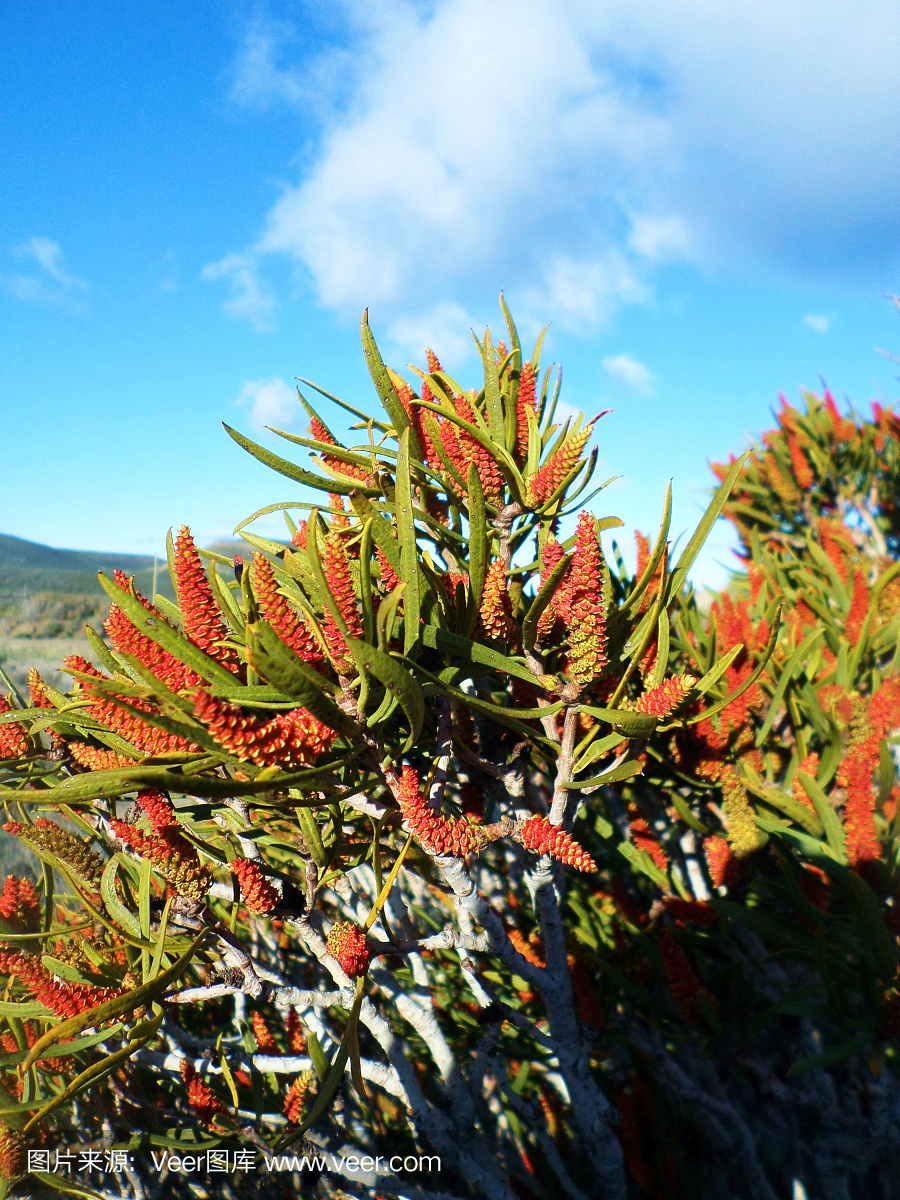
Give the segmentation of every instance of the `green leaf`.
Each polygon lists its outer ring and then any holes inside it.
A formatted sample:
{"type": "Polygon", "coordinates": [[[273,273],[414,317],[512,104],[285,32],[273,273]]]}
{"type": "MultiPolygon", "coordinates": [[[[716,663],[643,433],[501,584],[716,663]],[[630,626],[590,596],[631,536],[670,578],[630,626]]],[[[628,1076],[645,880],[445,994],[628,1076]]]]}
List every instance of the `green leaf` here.
{"type": "Polygon", "coordinates": [[[659,887],[668,893],[670,887],[669,880],[666,874],[658,868],[646,851],[641,850],[631,842],[623,842],[618,845],[618,851],[639,871],[646,875],[659,887]]]}
{"type": "Polygon", "coordinates": [[[645,568],[631,592],[624,602],[622,607],[626,616],[631,616],[637,609],[655,574],[666,548],[671,519],[672,503],[672,485],[670,479],[667,488],[664,510],[658,535],[652,552],[645,568]]]}
{"type": "Polygon", "coordinates": [[[347,495],[354,491],[358,491],[367,496],[376,496],[380,494],[377,488],[370,487],[361,481],[320,476],[272,453],[243,435],[223,422],[223,426],[230,437],[255,458],[278,473],[306,486],[328,493],[347,495]]]}
{"type": "Polygon", "coordinates": [[[619,709],[598,707],[587,705],[578,705],[577,712],[586,713],[604,722],[612,725],[627,737],[647,737],[655,731],[658,723],[658,718],[652,715],[633,711],[628,709],[619,709]]]}
{"type": "Polygon", "coordinates": [[[791,656],[781,674],[773,694],[767,715],[757,733],[754,744],[757,748],[763,745],[774,724],[786,690],[796,670],[804,661],[814,643],[823,635],[824,630],[819,628],[809,634],[791,656]]]}
{"type": "Polygon", "coordinates": [[[828,843],[839,862],[843,864],[847,862],[844,831],[836,812],[819,784],[809,775],[800,770],[797,777],[815,807],[825,832],[828,843]]]}
{"type": "Polygon", "coordinates": [[[757,680],[765,668],[775,648],[780,627],[780,621],[782,608],[779,603],[773,622],[770,635],[762,656],[756,667],[749,677],[737,688],[721,700],[707,709],[686,720],[684,724],[693,725],[707,719],[723,710],[747,691],[757,680]]]}
{"type": "Polygon", "coordinates": [[[359,666],[374,675],[387,689],[389,693],[396,696],[409,722],[410,733],[404,748],[405,753],[415,744],[421,732],[425,714],[424,698],[419,684],[395,658],[364,642],[353,639],[347,639],[348,646],[359,666]]]}
{"type": "Polygon", "coordinates": [[[792,1079],[812,1070],[824,1069],[845,1061],[854,1054],[862,1050],[873,1041],[873,1034],[860,1032],[848,1039],[818,1054],[796,1063],[787,1070],[786,1077],[792,1079]]]}
{"type": "Polygon", "coordinates": [[[368,309],[363,314],[361,322],[361,335],[363,348],[369,372],[383,406],[398,437],[410,426],[410,422],[381,356],[368,322],[368,309]]]}
{"type": "Polygon", "coordinates": [[[107,1197],[73,1179],[56,1174],[39,1171],[33,1171],[29,1174],[46,1187],[64,1194],[83,1197],[87,1200],[109,1200],[107,1197]]]}
{"type": "Polygon", "coordinates": [[[570,790],[583,790],[587,788],[607,785],[624,781],[642,773],[643,768],[640,762],[632,760],[620,764],[599,775],[586,780],[575,782],[571,781],[565,782],[561,785],[570,790]]]}
{"type": "Polygon", "coordinates": [[[126,931],[136,937],[141,937],[141,930],[140,923],[118,898],[116,891],[116,879],[118,870],[122,860],[120,854],[116,854],[106,863],[101,880],[100,892],[108,913],[126,931]]]}
{"type": "Polygon", "coordinates": [[[859,907],[865,931],[864,944],[872,951],[878,974],[884,986],[889,986],[895,978],[897,970],[897,957],[894,947],[894,940],[884,923],[882,906],[870,888],[857,872],[852,870],[847,873],[847,882],[859,907]]]}
{"type": "Polygon", "coordinates": [[[469,555],[469,593],[468,612],[466,629],[469,634],[475,629],[478,619],[487,571],[487,562],[489,555],[489,546],[484,495],[477,467],[474,462],[469,464],[468,477],[469,555]]]}
{"type": "Polygon", "coordinates": [[[825,829],[816,814],[794,797],[772,785],[765,784],[753,773],[751,768],[745,766],[744,775],[744,783],[748,791],[766,803],[779,810],[814,836],[820,836],[825,829]]]}
{"type": "Polygon", "coordinates": [[[726,503],[733,487],[751,451],[747,451],[733,463],[724,480],[717,490],[710,504],[675,566],[670,583],[669,595],[678,595],[686,581],[688,573],[726,503]]]}
{"type": "Polygon", "coordinates": [[[744,643],[739,643],[716,661],[714,665],[699,681],[692,690],[690,698],[697,698],[707,693],[714,685],[732,663],[744,649],[744,643]]]}
{"type": "Polygon", "coordinates": [[[401,578],[401,563],[399,545],[391,523],[382,516],[374,505],[363,495],[350,495],[350,504],[362,523],[371,519],[374,541],[385,557],[396,575],[401,578]]]}
{"type": "Polygon", "coordinates": [[[234,681],[234,675],[218,661],[207,654],[162,618],[148,610],[128,591],[120,586],[101,571],[98,577],[101,586],[134,626],[142,633],[205,679],[221,682],[234,681]]]}
{"type": "Polygon", "coordinates": [[[520,678],[531,683],[535,683],[535,677],[525,665],[477,642],[431,625],[423,625],[422,630],[422,642],[425,647],[434,648],[471,663],[488,667],[502,674],[520,678]]]}
{"type": "Polygon", "coordinates": [[[317,1035],[312,1031],[310,1031],[307,1038],[307,1047],[313,1067],[320,1081],[324,1080],[327,1077],[329,1069],[329,1063],[317,1035]]]}
{"type": "Polygon", "coordinates": [[[319,720],[335,731],[351,738],[359,738],[359,726],[323,691],[326,681],[286,646],[266,622],[260,621],[254,626],[249,656],[252,664],[260,676],[283,692],[293,697],[319,720]]]}
{"type": "Polygon", "coordinates": [[[410,430],[406,427],[400,435],[396,479],[396,515],[400,553],[400,577],[407,585],[403,600],[404,610],[404,654],[409,654],[419,638],[420,606],[419,575],[410,468],[409,464],[410,430]]]}
{"type": "Polygon", "coordinates": [[[500,391],[499,376],[495,353],[489,329],[485,329],[484,342],[478,343],[483,364],[485,383],[485,400],[489,427],[492,439],[499,445],[506,447],[505,421],[500,391]]]}

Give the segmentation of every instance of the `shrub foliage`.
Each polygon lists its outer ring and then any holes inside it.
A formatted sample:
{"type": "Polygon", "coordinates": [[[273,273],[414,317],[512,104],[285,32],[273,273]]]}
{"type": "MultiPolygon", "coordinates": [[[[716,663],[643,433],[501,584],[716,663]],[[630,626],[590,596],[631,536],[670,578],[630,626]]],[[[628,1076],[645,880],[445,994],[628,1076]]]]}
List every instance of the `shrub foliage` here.
{"type": "MultiPolygon", "coordinates": [[[[7,829],[34,853],[35,878],[8,877],[1,896],[0,1174],[17,1195],[77,1178],[27,1167],[26,1152],[43,1146],[124,1151],[118,1194],[182,1195],[185,1178],[155,1174],[150,1153],[196,1154],[223,1147],[263,1156],[323,1148],[404,1161],[376,1179],[333,1170],[255,1176],[260,1194],[288,1195],[307,1185],[323,1195],[538,1197],[787,1197],[836,1198],[897,1195],[899,1020],[895,733],[900,724],[899,418],[876,406],[869,421],[809,394],[803,412],[783,403],[776,427],[743,457],[715,469],[721,483],[695,532],[670,562],[670,497],[655,540],[638,535],[636,573],[599,536],[622,522],[591,512],[595,421],[556,421],[560,375],[523,349],[506,308],[508,344],[478,341],[484,384],[467,392],[430,352],[411,382],[385,366],[364,318],[362,342],[381,409],[374,417],[317,388],[307,436],[280,434],[312,460],[301,466],[227,430],[252,455],[321,499],[270,504],[241,525],[248,561],[197,551],[187,527],[170,540],[169,567],[178,602],[143,596],[123,573],[100,581],[113,602],[104,632],[89,631],[95,659],[67,658],[73,689],[62,695],[32,672],[28,695],[1,701],[0,750],[7,829]],[[738,529],[743,568],[705,611],[688,574],[713,523],[724,513],[738,529]],[[253,534],[253,519],[283,509],[289,546],[253,534]],[[332,413],[352,416],[356,443],[343,445],[324,421],[332,413]],[[440,1174],[408,1171],[412,1154],[439,1155],[440,1174]]],[[[238,1194],[243,1177],[196,1174],[193,1194],[238,1194]]]]}

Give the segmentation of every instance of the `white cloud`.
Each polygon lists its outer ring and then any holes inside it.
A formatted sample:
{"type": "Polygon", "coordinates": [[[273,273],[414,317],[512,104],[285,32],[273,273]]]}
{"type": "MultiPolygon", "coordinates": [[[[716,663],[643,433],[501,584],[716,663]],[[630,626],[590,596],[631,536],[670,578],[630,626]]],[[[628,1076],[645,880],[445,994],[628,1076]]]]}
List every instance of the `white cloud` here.
{"type": "Polygon", "coordinates": [[[820,335],[825,335],[833,325],[837,316],[833,313],[829,314],[806,314],[803,319],[805,325],[806,325],[820,335]]]}
{"type": "Polygon", "coordinates": [[[209,281],[224,279],[231,281],[233,293],[231,298],[223,302],[222,307],[225,312],[234,317],[247,319],[258,331],[267,332],[273,328],[271,318],[274,308],[274,299],[270,287],[260,279],[257,259],[251,254],[230,253],[218,262],[207,265],[201,273],[201,279],[209,281]]]}
{"type": "Polygon", "coordinates": [[[368,303],[398,329],[439,302],[456,306],[505,286],[510,301],[539,315],[552,311],[575,329],[601,326],[619,306],[648,300],[657,263],[687,261],[740,276],[764,267],[794,276],[844,278],[896,264],[900,218],[895,205],[900,87],[892,50],[900,36],[900,9],[877,0],[762,0],[740,7],[727,0],[645,0],[639,7],[622,0],[387,0],[338,0],[343,41],[324,37],[318,59],[284,27],[250,25],[239,52],[232,95],[244,104],[318,105],[322,134],[298,181],[273,204],[253,245],[207,269],[206,278],[230,278],[236,290],[225,310],[266,326],[275,302],[258,273],[267,256],[286,258],[321,305],[355,315],[368,303]]]}
{"type": "Polygon", "coordinates": [[[284,428],[292,423],[298,412],[300,405],[295,389],[279,377],[273,377],[246,381],[236,401],[236,405],[250,408],[249,418],[251,425],[260,430],[270,426],[284,428]]]}
{"type": "Polygon", "coordinates": [[[652,374],[646,365],[636,360],[626,353],[617,355],[605,357],[602,361],[603,368],[611,375],[636,392],[645,395],[649,395],[653,393],[652,374]]]}
{"type": "Polygon", "coordinates": [[[28,275],[18,274],[2,277],[2,283],[6,290],[17,299],[30,303],[42,303],[74,311],[83,311],[83,305],[79,297],[89,290],[87,282],[64,270],[61,264],[62,252],[59,244],[44,236],[33,236],[24,244],[13,248],[13,254],[20,259],[33,259],[42,271],[40,275],[28,275]]]}

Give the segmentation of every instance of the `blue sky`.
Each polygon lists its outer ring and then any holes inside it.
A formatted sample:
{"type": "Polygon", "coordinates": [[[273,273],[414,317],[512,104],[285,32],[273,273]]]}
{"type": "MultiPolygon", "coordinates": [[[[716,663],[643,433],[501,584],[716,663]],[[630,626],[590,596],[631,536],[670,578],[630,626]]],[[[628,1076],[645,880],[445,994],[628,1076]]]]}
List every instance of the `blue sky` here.
{"type": "MultiPolygon", "coordinates": [[[[544,359],[562,360],[569,407],[616,410],[597,426],[603,470],[622,477],[594,506],[646,531],[656,526],[667,479],[674,478],[676,531],[693,525],[710,483],[707,460],[728,456],[766,425],[780,389],[792,397],[824,376],[838,397],[896,399],[898,367],[875,350],[900,351],[900,318],[885,294],[900,291],[900,81],[894,60],[900,25],[897,5],[875,2],[665,0],[431,0],[338,0],[330,6],[295,3],[35,3],[0,11],[5,66],[0,89],[0,359],[4,484],[0,531],[62,547],[161,552],[167,527],[187,521],[203,543],[224,536],[254,508],[298,494],[233,447],[219,426],[223,419],[274,445],[266,421],[299,431],[303,424],[288,385],[301,374],[365,407],[371,393],[358,345],[358,316],[365,305],[386,357],[395,366],[422,361],[426,342],[463,378],[476,372],[467,329],[501,325],[495,299],[501,287],[527,336],[552,321],[544,359]]],[[[728,559],[729,531],[719,528],[696,576],[714,584],[728,559]]]]}

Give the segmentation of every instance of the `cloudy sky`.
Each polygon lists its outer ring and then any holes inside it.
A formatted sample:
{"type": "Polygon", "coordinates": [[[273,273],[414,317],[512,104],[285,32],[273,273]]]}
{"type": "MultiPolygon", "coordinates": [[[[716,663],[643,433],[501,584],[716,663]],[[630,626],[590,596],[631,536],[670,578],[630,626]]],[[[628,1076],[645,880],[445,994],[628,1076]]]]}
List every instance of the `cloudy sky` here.
{"type": "MultiPolygon", "coordinates": [[[[897,366],[875,349],[900,350],[900,317],[887,295],[900,291],[900,77],[896,70],[900,8],[877,0],[728,0],[430,0],[333,0],[332,4],[216,2],[129,4],[34,1],[0,11],[5,68],[0,86],[0,366],[5,482],[0,531],[59,546],[158,552],[170,525],[188,522],[203,542],[224,536],[254,508],[298,494],[243,455],[221,432],[222,419],[272,442],[264,425],[302,429],[291,380],[304,375],[363,407],[371,394],[357,340],[363,307],[391,363],[422,362],[426,343],[461,377],[475,376],[470,328],[499,327],[497,293],[502,289],[527,338],[551,322],[544,356],[564,364],[564,398],[571,409],[614,409],[597,427],[603,473],[619,477],[596,505],[647,531],[656,523],[668,477],[674,478],[677,531],[695,522],[711,479],[706,462],[736,452],[767,423],[778,393],[828,385],[854,405],[898,397],[897,366]]],[[[715,583],[730,555],[723,527],[699,567],[699,578],[715,583]]]]}

